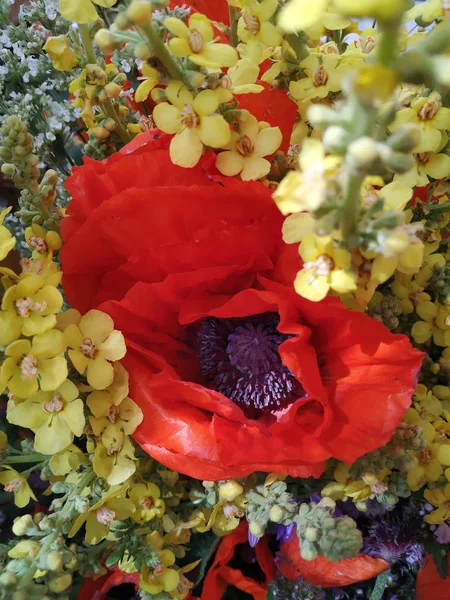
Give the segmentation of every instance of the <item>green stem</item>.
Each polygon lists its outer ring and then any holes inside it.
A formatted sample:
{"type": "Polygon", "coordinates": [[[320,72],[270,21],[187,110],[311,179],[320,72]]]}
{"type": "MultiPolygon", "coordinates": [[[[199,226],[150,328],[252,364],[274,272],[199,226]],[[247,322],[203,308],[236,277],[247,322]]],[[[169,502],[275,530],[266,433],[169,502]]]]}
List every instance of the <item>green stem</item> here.
{"type": "Polygon", "coordinates": [[[181,69],[168,50],[165,44],[152,25],[150,24],[143,29],[146,36],[152,47],[154,54],[162,63],[171,77],[176,80],[187,82],[181,69]]]}
{"type": "Polygon", "coordinates": [[[438,28],[431,31],[427,37],[416,49],[420,51],[429,54],[438,54],[443,52],[449,48],[450,44],[450,21],[447,21],[445,24],[438,28]]]}
{"type": "Polygon", "coordinates": [[[132,139],[131,134],[126,130],[117,114],[114,109],[113,104],[109,101],[102,102],[101,105],[102,108],[105,113],[116,122],[116,127],[114,131],[118,134],[121,139],[125,144],[129,143],[132,139]]]}
{"type": "Polygon", "coordinates": [[[309,50],[305,40],[300,35],[294,34],[287,34],[285,37],[290,46],[292,47],[296,54],[299,61],[301,61],[309,56],[309,50]]]}
{"type": "Polygon", "coordinates": [[[383,572],[377,577],[376,582],[369,600],[382,600],[386,586],[388,582],[390,574],[389,570],[383,572]]]}
{"type": "Polygon", "coordinates": [[[34,454],[15,456],[7,456],[3,463],[4,464],[39,463],[48,460],[50,457],[46,455],[38,453],[32,453],[34,454]]]}
{"type": "Polygon", "coordinates": [[[230,40],[232,45],[236,48],[238,44],[237,26],[238,22],[238,14],[235,6],[232,6],[230,2],[229,7],[230,30],[230,40]]]}
{"type": "Polygon", "coordinates": [[[346,190],[344,200],[344,208],[341,227],[343,239],[351,242],[351,239],[356,232],[359,218],[360,206],[360,192],[364,177],[359,175],[349,175],[347,181],[346,190]]]}
{"type": "Polygon", "coordinates": [[[384,66],[389,67],[393,65],[398,53],[398,36],[399,26],[396,24],[390,24],[382,28],[382,35],[381,40],[376,57],[378,63],[384,66]]]}
{"type": "Polygon", "coordinates": [[[79,24],[79,29],[82,42],[85,52],[87,60],[89,64],[95,64],[97,61],[95,54],[89,29],[87,24],[79,24]]]}
{"type": "Polygon", "coordinates": [[[427,212],[433,215],[449,212],[450,212],[450,201],[441,204],[435,203],[429,204],[427,207],[427,212]]]}

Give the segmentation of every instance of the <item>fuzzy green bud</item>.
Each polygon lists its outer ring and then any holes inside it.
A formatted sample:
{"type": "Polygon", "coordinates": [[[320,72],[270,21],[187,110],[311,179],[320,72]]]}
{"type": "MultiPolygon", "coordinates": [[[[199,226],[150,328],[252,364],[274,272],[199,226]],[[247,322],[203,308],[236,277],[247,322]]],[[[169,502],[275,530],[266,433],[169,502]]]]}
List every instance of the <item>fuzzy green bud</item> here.
{"type": "Polygon", "coordinates": [[[68,573],[64,573],[49,582],[48,586],[51,591],[57,593],[63,592],[65,590],[71,585],[72,581],[72,576],[68,573]]]}
{"type": "Polygon", "coordinates": [[[145,27],[149,25],[151,21],[152,17],[152,4],[146,0],[132,0],[132,1],[128,8],[127,7],[126,15],[129,20],[135,24],[141,27],[145,27]]]}
{"type": "Polygon", "coordinates": [[[249,525],[249,529],[250,533],[256,537],[263,537],[263,536],[265,532],[265,527],[262,525],[256,522],[250,522],[249,525]]]}
{"type": "Polygon", "coordinates": [[[6,178],[12,179],[16,176],[17,172],[15,165],[7,163],[5,163],[1,165],[1,171],[6,178]]]}
{"type": "Polygon", "coordinates": [[[110,136],[110,131],[107,129],[101,126],[96,126],[89,131],[90,135],[92,135],[96,138],[102,140],[106,139],[110,136]]]}
{"type": "Polygon", "coordinates": [[[103,127],[109,131],[110,132],[114,131],[116,129],[117,125],[117,123],[111,118],[107,119],[103,122],[103,127]]]}
{"type": "Polygon", "coordinates": [[[319,530],[313,527],[307,527],[304,535],[305,539],[309,542],[316,542],[319,536],[319,530]]]}
{"type": "Polygon", "coordinates": [[[311,545],[309,544],[303,543],[300,549],[302,558],[308,561],[312,561],[316,559],[318,554],[317,550],[311,545]]]}
{"type": "Polygon", "coordinates": [[[114,21],[114,24],[117,29],[122,31],[127,30],[130,26],[131,24],[125,13],[126,12],[122,12],[117,15],[117,16],[114,21]]]}
{"type": "Polygon", "coordinates": [[[57,571],[61,569],[63,564],[62,558],[60,553],[56,551],[50,551],[47,557],[47,567],[48,569],[53,571],[57,571]]]}
{"type": "Polygon", "coordinates": [[[331,125],[325,130],[322,141],[324,146],[326,150],[332,153],[340,155],[345,153],[347,147],[349,143],[349,135],[347,131],[342,127],[338,125],[331,125]]]}
{"type": "Polygon", "coordinates": [[[393,172],[401,174],[407,172],[414,166],[415,162],[414,158],[410,155],[399,153],[393,153],[387,158],[383,157],[383,161],[386,167],[393,172]]]}
{"type": "Polygon", "coordinates": [[[272,522],[279,523],[283,518],[285,514],[285,512],[283,508],[276,504],[270,508],[269,514],[269,518],[272,522]]]}
{"type": "Polygon", "coordinates": [[[226,500],[231,502],[237,498],[237,497],[243,493],[243,487],[236,481],[232,480],[220,485],[219,488],[219,493],[220,497],[226,500]]]}
{"type": "Polygon", "coordinates": [[[421,131],[414,123],[406,123],[397,129],[388,140],[389,147],[396,152],[407,153],[412,152],[420,142],[421,138],[421,131]]]}
{"type": "Polygon", "coordinates": [[[33,517],[29,514],[27,514],[15,519],[14,523],[12,527],[12,531],[16,536],[20,536],[25,535],[26,531],[34,526],[33,517]]]}
{"type": "Polygon", "coordinates": [[[322,129],[334,123],[339,120],[337,113],[332,109],[324,105],[320,104],[313,104],[308,110],[307,114],[309,122],[315,127],[322,129]]]}
{"type": "Polygon", "coordinates": [[[115,41],[114,37],[111,32],[107,29],[100,29],[95,35],[94,40],[99,47],[105,54],[109,54],[113,52],[120,44],[120,42],[115,41]]]}
{"type": "Polygon", "coordinates": [[[374,168],[379,160],[379,152],[377,143],[372,138],[365,136],[353,141],[348,148],[347,156],[351,166],[354,171],[363,173],[368,172],[374,168]]]}
{"type": "Polygon", "coordinates": [[[139,42],[134,48],[134,54],[136,58],[145,61],[149,59],[151,57],[152,53],[151,49],[148,43],[144,42],[139,42]]]}
{"type": "Polygon", "coordinates": [[[12,587],[16,585],[18,580],[17,581],[17,577],[14,573],[6,572],[5,572],[0,575],[0,585],[2,585],[6,587],[12,587]]]}

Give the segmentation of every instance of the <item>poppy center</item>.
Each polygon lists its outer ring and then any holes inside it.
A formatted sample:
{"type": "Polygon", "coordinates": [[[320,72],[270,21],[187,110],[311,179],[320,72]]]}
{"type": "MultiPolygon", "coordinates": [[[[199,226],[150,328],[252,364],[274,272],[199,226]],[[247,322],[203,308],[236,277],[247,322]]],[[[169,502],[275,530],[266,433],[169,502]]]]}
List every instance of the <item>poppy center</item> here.
{"type": "Polygon", "coordinates": [[[198,333],[200,368],[206,385],[228,397],[241,407],[249,418],[254,418],[283,408],[303,393],[300,385],[287,367],[283,364],[278,351],[280,344],[293,336],[278,331],[279,316],[275,313],[265,313],[247,317],[222,319],[211,317],[204,318],[198,333]]]}

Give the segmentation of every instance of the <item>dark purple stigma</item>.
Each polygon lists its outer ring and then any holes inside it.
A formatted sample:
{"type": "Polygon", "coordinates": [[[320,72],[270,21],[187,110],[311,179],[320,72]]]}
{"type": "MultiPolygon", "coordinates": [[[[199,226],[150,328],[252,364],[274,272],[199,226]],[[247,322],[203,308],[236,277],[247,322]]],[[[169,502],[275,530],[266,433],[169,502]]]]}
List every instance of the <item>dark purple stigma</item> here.
{"type": "Polygon", "coordinates": [[[264,313],[247,317],[221,319],[209,316],[203,320],[198,333],[200,368],[206,385],[230,398],[242,408],[248,417],[255,418],[264,413],[276,411],[288,405],[296,398],[304,394],[300,385],[288,368],[282,362],[278,350],[280,344],[292,336],[278,331],[279,317],[277,313],[264,313]]]}

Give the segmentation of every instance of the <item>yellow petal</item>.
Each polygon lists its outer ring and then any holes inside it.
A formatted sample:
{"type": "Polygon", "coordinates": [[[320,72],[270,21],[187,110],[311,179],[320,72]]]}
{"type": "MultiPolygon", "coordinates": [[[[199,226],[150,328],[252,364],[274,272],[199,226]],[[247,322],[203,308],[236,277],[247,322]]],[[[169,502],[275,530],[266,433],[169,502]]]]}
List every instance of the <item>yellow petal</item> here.
{"type": "MultiPolygon", "coordinates": [[[[62,412],[61,417],[67,425],[71,432],[78,437],[82,435],[85,424],[84,407],[83,401],[79,398],[68,403],[62,412]]],[[[55,454],[55,451],[51,452],[55,454]]]]}
{"type": "Polygon", "coordinates": [[[188,28],[183,21],[177,18],[173,17],[169,17],[164,20],[164,26],[172,33],[176,36],[180,38],[187,39],[189,34],[188,28]]]}
{"type": "Polygon", "coordinates": [[[95,22],[98,17],[97,12],[91,0],[60,0],[60,12],[64,19],[82,24],[95,22]]]}
{"type": "Polygon", "coordinates": [[[302,241],[305,236],[312,233],[314,231],[315,221],[311,214],[307,213],[297,213],[289,216],[284,220],[282,231],[284,242],[288,244],[295,243],[302,241]]]}
{"type": "Polygon", "coordinates": [[[186,104],[193,105],[193,96],[186,85],[182,82],[178,81],[173,81],[166,87],[166,95],[171,104],[172,104],[181,110],[186,104]]]}
{"type": "Polygon", "coordinates": [[[254,154],[261,157],[271,155],[278,149],[281,144],[282,140],[282,135],[281,130],[277,127],[269,127],[261,130],[258,134],[255,141],[254,154]]]}
{"type": "Polygon", "coordinates": [[[196,131],[186,127],[181,133],[177,133],[171,141],[170,146],[170,156],[173,163],[186,168],[194,167],[200,159],[203,151],[203,145],[196,131]]]}
{"type": "MultiPolygon", "coordinates": [[[[240,173],[244,166],[244,159],[239,153],[232,151],[227,151],[217,154],[216,165],[217,169],[223,174],[227,176],[234,176],[240,173]]],[[[19,336],[20,334],[20,328],[19,330],[19,336]]]]}
{"type": "Polygon", "coordinates": [[[109,362],[99,355],[94,359],[88,361],[87,370],[87,378],[88,382],[94,389],[99,390],[105,389],[107,387],[113,382],[114,376],[114,371],[113,367],[109,362]]]}
{"type": "Polygon", "coordinates": [[[216,115],[211,116],[202,117],[198,131],[198,135],[200,139],[206,146],[210,146],[214,148],[220,148],[225,146],[231,139],[231,132],[228,124],[222,116],[216,115]]]}
{"type": "Polygon", "coordinates": [[[191,55],[192,51],[187,40],[180,38],[173,38],[167,43],[173,55],[177,57],[185,57],[191,55]]]}
{"type": "Polygon", "coordinates": [[[58,453],[68,447],[73,442],[73,435],[70,429],[60,417],[60,415],[56,415],[55,417],[49,418],[47,423],[36,430],[34,443],[36,451],[44,454],[51,455],[58,453]]]}
{"type": "Polygon", "coordinates": [[[380,283],[384,282],[392,276],[397,266],[398,261],[397,258],[387,258],[381,255],[376,257],[373,263],[371,273],[371,278],[376,281],[380,283]]]}
{"type": "Polygon", "coordinates": [[[162,102],[155,107],[153,111],[153,118],[157,127],[166,133],[171,134],[178,133],[182,127],[180,120],[180,113],[177,107],[165,102],[162,102]]]}
{"type": "Polygon", "coordinates": [[[40,386],[43,391],[53,391],[61,385],[67,377],[68,373],[67,362],[63,356],[56,356],[58,357],[40,360],[38,364],[40,382],[40,386]]]}
{"type": "Polygon", "coordinates": [[[214,35],[213,29],[210,21],[206,16],[200,13],[195,13],[189,17],[189,29],[198,31],[201,35],[205,43],[209,42],[213,39],[214,35]]]}
{"type": "Polygon", "coordinates": [[[151,91],[155,86],[157,82],[155,79],[149,78],[141,83],[138,87],[135,94],[135,102],[144,102],[148,97],[151,91]]]}
{"type": "Polygon", "coordinates": [[[449,466],[450,466],[450,445],[446,445],[442,444],[438,448],[436,452],[436,457],[442,465],[449,466]]]}
{"type": "Polygon", "coordinates": [[[341,294],[345,294],[355,290],[357,286],[356,285],[356,277],[354,273],[346,271],[339,269],[335,269],[331,274],[331,288],[337,292],[341,294]]]}
{"type": "Polygon", "coordinates": [[[125,356],[126,352],[126,347],[124,337],[122,333],[117,330],[113,330],[109,336],[102,344],[98,345],[98,349],[100,353],[104,358],[108,360],[113,361],[119,360],[125,356]]]}
{"type": "Polygon", "coordinates": [[[193,54],[189,57],[191,61],[200,66],[212,69],[224,67],[231,67],[237,64],[238,58],[236,50],[231,46],[224,44],[217,44],[215,43],[205,46],[199,54],[193,54]]]}
{"type": "Polygon", "coordinates": [[[79,327],[83,337],[91,339],[95,346],[98,346],[104,342],[112,332],[114,329],[114,323],[111,317],[101,311],[95,310],[91,310],[83,316],[80,322],[79,327]]]}
{"type": "Polygon", "coordinates": [[[198,94],[194,100],[193,105],[194,110],[198,115],[205,116],[211,115],[213,113],[217,110],[219,103],[217,96],[212,90],[204,90],[198,94]]]}
{"type": "Polygon", "coordinates": [[[297,293],[303,297],[314,302],[322,300],[325,298],[330,288],[327,277],[322,275],[316,276],[313,270],[308,270],[304,269],[299,271],[294,282],[294,286],[297,293]]]}
{"type": "Polygon", "coordinates": [[[427,163],[425,164],[424,169],[427,175],[435,179],[440,179],[448,177],[450,174],[450,157],[444,154],[436,154],[438,155],[431,156],[427,163]]]}
{"type": "Polygon", "coordinates": [[[241,173],[241,177],[243,181],[257,180],[263,177],[269,173],[271,165],[270,162],[263,158],[256,156],[252,156],[254,157],[249,157],[244,160],[244,167],[241,173]]]}
{"type": "Polygon", "coordinates": [[[319,22],[328,5],[328,0],[314,0],[312,3],[311,0],[292,0],[281,10],[278,24],[287,32],[293,32],[307,28],[312,26],[319,22]]]}

